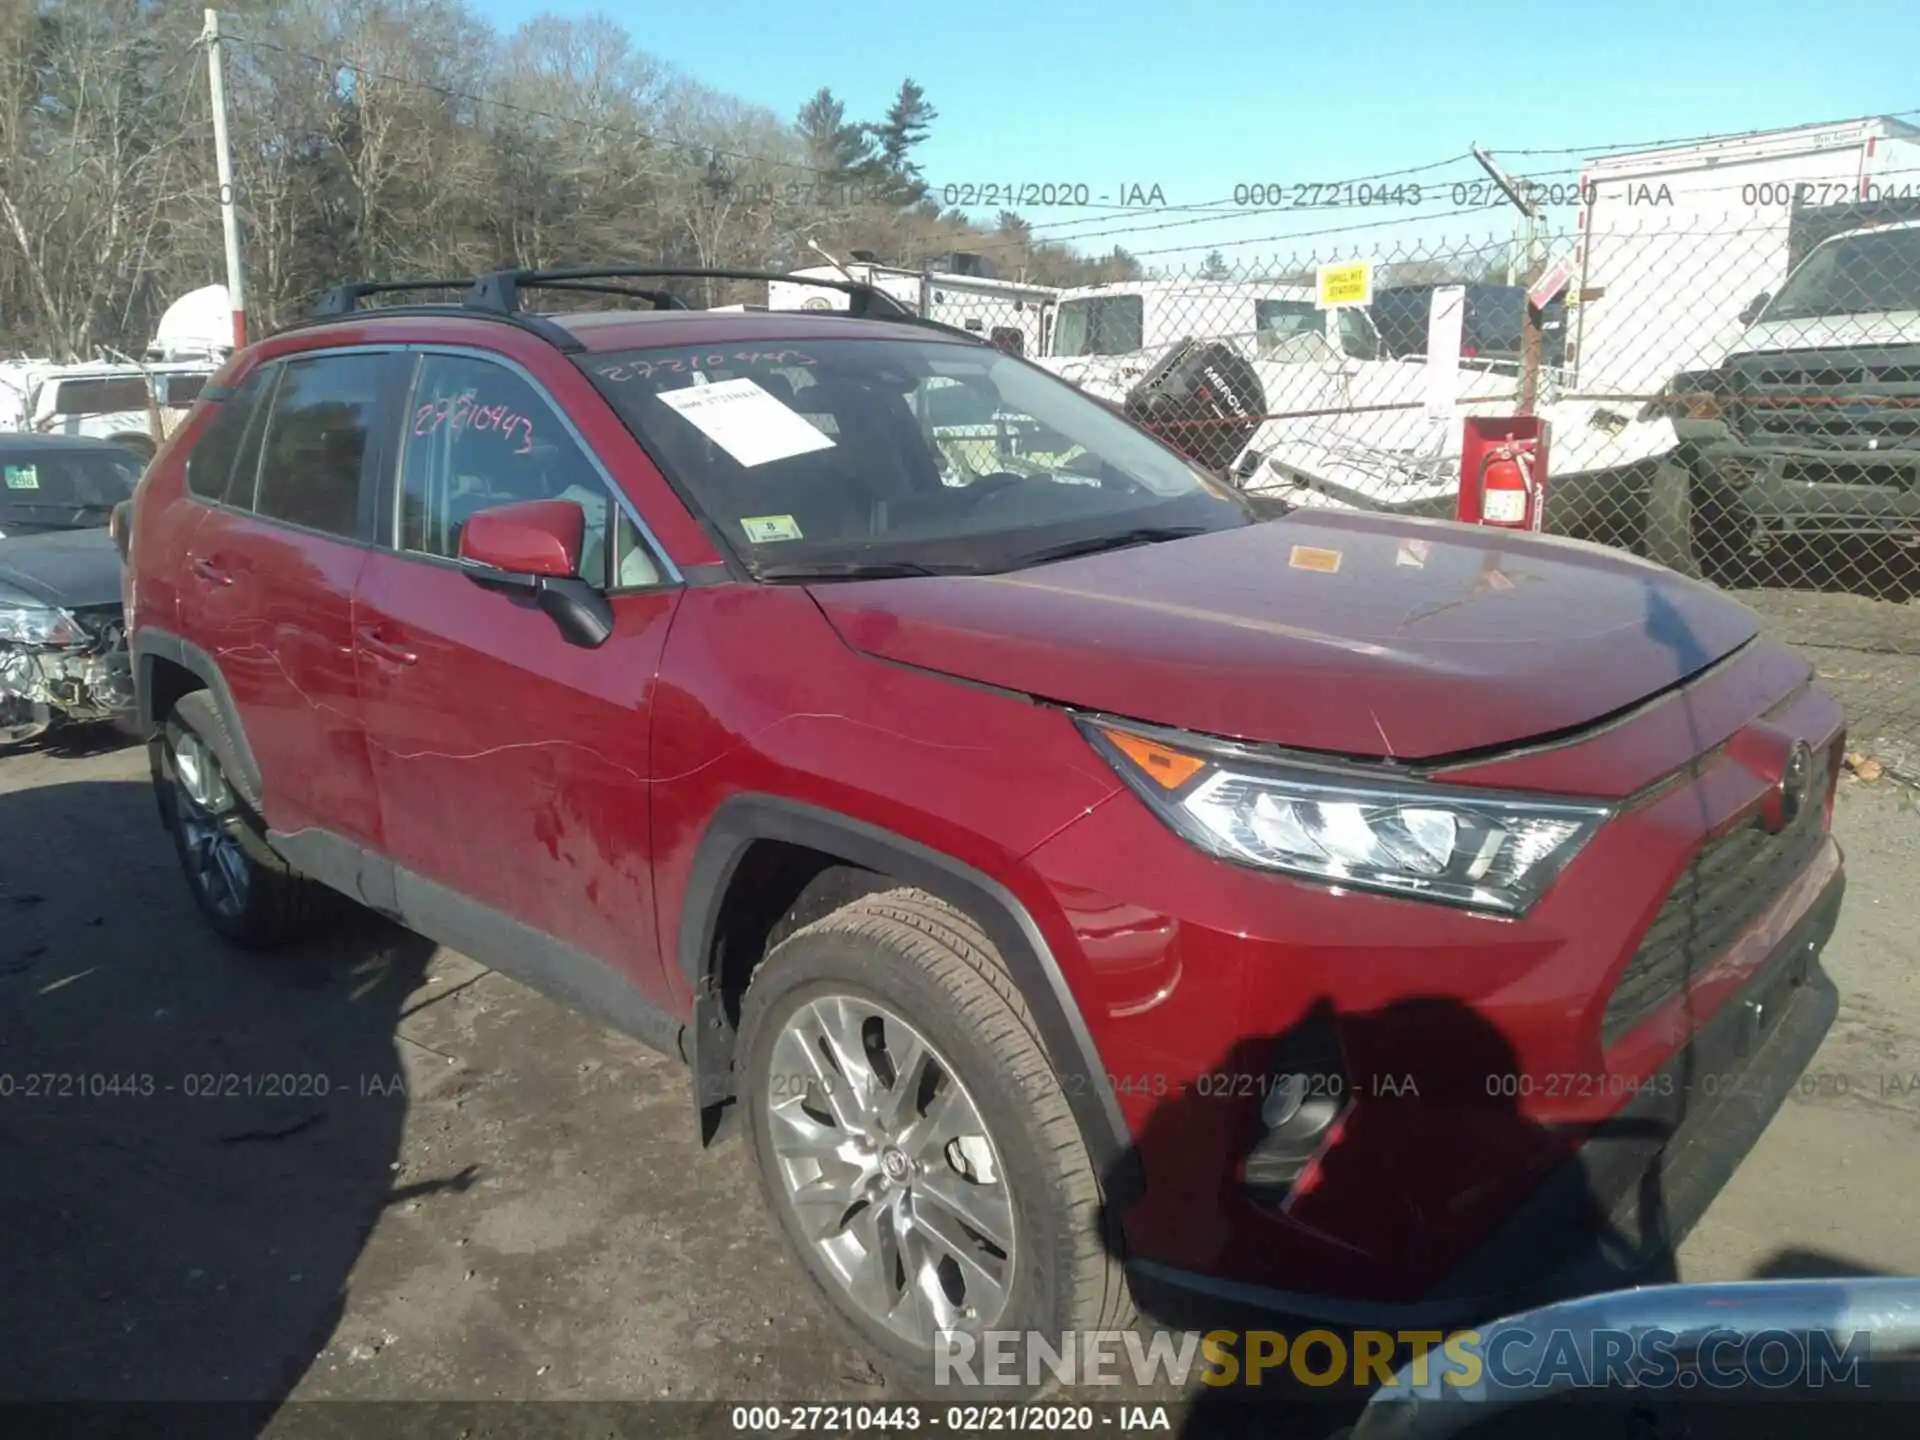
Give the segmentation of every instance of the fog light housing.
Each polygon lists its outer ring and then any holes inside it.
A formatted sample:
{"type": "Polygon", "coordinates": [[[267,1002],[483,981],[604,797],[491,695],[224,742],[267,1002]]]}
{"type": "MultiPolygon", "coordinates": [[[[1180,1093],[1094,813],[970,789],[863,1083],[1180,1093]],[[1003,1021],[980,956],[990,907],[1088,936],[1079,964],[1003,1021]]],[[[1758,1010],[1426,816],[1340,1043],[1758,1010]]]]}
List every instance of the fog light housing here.
{"type": "Polygon", "coordinates": [[[1277,1043],[1265,1061],[1265,1073],[1259,1078],[1259,1108],[1252,1142],[1245,1156],[1242,1179],[1249,1196],[1259,1205],[1281,1206],[1329,1139],[1352,1096],[1330,1014],[1317,1014],[1277,1043]]]}

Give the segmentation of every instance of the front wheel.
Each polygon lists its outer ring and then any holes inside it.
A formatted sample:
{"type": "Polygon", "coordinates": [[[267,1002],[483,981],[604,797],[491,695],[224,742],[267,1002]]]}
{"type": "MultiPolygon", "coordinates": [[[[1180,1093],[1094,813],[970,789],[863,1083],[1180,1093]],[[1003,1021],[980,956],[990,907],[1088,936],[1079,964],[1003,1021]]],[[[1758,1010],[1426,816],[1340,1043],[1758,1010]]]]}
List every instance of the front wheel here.
{"type": "Polygon", "coordinates": [[[789,1247],[837,1317],[856,1334],[883,1375],[915,1394],[1014,1396],[1006,1387],[985,1387],[983,1330],[1037,1332],[1057,1351],[1070,1331],[1122,1328],[1133,1314],[1116,1248],[1104,1236],[1100,1190],[1088,1153],[1027,1009],[985,935],[970,918],[926,893],[902,889],[865,897],[790,936],[769,956],[744,1000],[740,1054],[750,1149],[766,1198],[789,1247]]]}
{"type": "Polygon", "coordinates": [[[269,949],[324,933],[345,909],[343,897],[293,870],[267,843],[265,825],[230,784],[213,738],[223,733],[218,715],[205,691],[191,693],[179,700],[158,738],[154,778],[162,816],[173,836],[186,880],[202,915],[223,938],[245,948],[269,949]]]}

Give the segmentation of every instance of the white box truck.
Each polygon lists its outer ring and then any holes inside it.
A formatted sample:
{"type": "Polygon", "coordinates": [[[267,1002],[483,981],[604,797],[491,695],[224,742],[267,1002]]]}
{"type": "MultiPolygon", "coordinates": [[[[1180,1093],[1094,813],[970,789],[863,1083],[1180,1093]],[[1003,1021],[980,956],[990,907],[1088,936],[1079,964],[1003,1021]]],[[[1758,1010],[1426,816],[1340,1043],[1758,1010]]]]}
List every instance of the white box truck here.
{"type": "Polygon", "coordinates": [[[1714,368],[1744,329],[1741,315],[1761,292],[1775,293],[1805,249],[1801,216],[1857,203],[1878,205],[1920,198],[1920,129],[1887,117],[1764,132],[1589,159],[1581,169],[1577,248],[1569,292],[1567,360],[1576,394],[1630,397],[1654,393],[1681,372],[1714,368]]]}

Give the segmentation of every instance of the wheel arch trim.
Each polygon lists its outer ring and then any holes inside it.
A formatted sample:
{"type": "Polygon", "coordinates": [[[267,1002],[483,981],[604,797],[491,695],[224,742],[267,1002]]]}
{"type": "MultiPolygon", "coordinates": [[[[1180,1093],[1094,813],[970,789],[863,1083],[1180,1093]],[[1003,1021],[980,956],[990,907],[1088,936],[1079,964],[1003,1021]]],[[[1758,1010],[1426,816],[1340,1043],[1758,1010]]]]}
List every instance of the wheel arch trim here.
{"type": "Polygon", "coordinates": [[[681,971],[696,1000],[687,1039],[697,1105],[705,1113],[732,1098],[732,1035],[720,1007],[714,958],[722,908],[741,860],[756,842],[771,840],[805,847],[898,879],[953,903],[979,922],[1000,952],[1031,1013],[1110,1202],[1124,1203],[1137,1188],[1136,1161],[1129,1133],[1082,1012],[1052,950],[1027,907],[1002,883],[951,855],[871,823],[781,796],[743,791],[718,806],[701,839],[685,887],[677,944],[681,971]]]}
{"type": "Polygon", "coordinates": [[[232,692],[216,660],[201,648],[170,631],[143,625],[129,641],[136,694],[136,712],[142,733],[151,740],[167,717],[155,713],[153,676],[155,660],[165,660],[183,668],[201,680],[216,710],[222,734],[207,737],[223,770],[256,813],[261,813],[262,784],[259,766],[245,733],[232,692]]]}

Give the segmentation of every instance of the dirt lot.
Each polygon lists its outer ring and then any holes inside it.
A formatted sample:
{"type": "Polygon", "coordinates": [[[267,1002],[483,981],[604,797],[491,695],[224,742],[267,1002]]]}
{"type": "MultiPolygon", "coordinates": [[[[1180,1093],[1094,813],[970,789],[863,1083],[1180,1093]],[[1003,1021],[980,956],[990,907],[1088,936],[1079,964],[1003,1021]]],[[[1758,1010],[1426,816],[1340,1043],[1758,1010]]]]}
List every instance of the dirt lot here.
{"type": "MultiPolygon", "coordinates": [[[[159,827],[140,749],[105,738],[0,759],[0,1068],[0,1256],[0,1397],[152,1399],[880,1398],[877,1379],[827,1325],[777,1245],[738,1147],[702,1152],[692,1130],[683,1075],[638,1046],[603,1033],[471,962],[371,920],[313,952],[263,961],[223,949],[200,925],[159,827]],[[37,1077],[106,1077],[122,1094],[49,1094],[100,1084],[37,1077]]],[[[1686,1279],[1852,1269],[1920,1275],[1912,1198],[1920,1188],[1920,813],[1906,789],[1847,780],[1839,810],[1854,883],[1828,962],[1845,1000],[1808,1091],[1790,1102],[1680,1256],[1686,1279]]]]}

